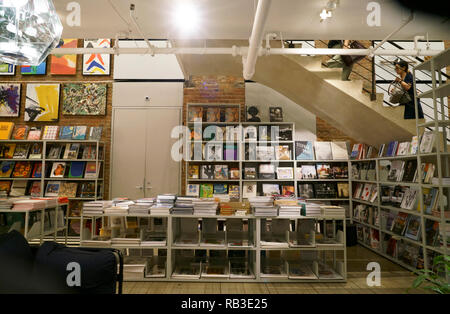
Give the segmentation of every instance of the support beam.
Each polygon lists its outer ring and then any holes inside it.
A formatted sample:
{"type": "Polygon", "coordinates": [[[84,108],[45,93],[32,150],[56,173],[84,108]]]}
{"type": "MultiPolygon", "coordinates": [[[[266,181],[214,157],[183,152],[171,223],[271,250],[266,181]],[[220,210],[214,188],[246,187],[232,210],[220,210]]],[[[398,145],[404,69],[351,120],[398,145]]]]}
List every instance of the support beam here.
{"type": "Polygon", "coordinates": [[[249,80],[253,77],[255,70],[256,63],[257,59],[261,46],[262,41],[264,36],[265,25],[271,4],[271,0],[259,0],[258,3],[252,30],[251,36],[249,42],[248,54],[243,58],[243,75],[244,79],[249,80]]]}

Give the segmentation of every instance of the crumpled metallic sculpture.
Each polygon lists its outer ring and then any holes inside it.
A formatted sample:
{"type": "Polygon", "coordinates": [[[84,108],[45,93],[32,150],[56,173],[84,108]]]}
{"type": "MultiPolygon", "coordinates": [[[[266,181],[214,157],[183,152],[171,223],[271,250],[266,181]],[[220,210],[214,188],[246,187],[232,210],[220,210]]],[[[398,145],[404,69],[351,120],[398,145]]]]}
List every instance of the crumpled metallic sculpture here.
{"type": "Polygon", "coordinates": [[[58,45],[61,38],[63,27],[54,7],[52,0],[0,0],[0,61],[7,63],[18,65],[38,65],[43,62],[50,52],[54,48],[58,45]]]}

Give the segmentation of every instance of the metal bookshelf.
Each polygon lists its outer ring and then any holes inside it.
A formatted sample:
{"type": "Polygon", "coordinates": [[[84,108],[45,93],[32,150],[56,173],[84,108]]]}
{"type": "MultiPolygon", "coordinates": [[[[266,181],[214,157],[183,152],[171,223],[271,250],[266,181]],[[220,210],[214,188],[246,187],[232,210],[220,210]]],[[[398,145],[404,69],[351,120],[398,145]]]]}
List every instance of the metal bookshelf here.
{"type": "MultiPolygon", "coordinates": [[[[128,281],[192,281],[215,282],[331,282],[345,282],[347,278],[347,265],[345,216],[327,216],[307,217],[303,216],[287,217],[259,217],[249,214],[244,216],[204,215],[130,215],[105,214],[101,215],[82,215],[81,220],[88,219],[95,220],[101,218],[103,226],[106,218],[118,217],[158,218],[167,219],[166,238],[166,246],[138,246],[134,245],[106,246],[125,250],[129,249],[148,250],[166,250],[166,273],[164,278],[150,278],[132,279],[128,281]],[[254,277],[242,279],[226,277],[201,277],[197,279],[173,278],[177,253],[182,250],[193,251],[199,250],[208,252],[220,250],[225,251],[248,251],[247,258],[254,277]],[[201,231],[198,231],[198,245],[176,245],[176,237],[178,228],[184,219],[194,219],[201,220],[209,218],[214,218],[218,220],[241,219],[248,221],[248,234],[253,243],[249,246],[236,247],[227,245],[225,235],[225,244],[220,246],[201,245],[201,231]],[[331,238],[337,239],[335,244],[320,244],[315,241],[315,233],[311,233],[312,241],[309,245],[298,247],[288,246],[289,230],[286,230],[286,247],[268,247],[261,244],[262,232],[262,223],[263,219],[270,220],[283,219],[294,225],[296,231],[300,220],[310,220],[314,222],[314,227],[321,223],[323,236],[328,237],[325,223],[333,224],[331,238]],[[286,276],[282,278],[268,278],[261,275],[262,257],[273,251],[279,251],[289,255],[289,259],[283,259],[284,267],[289,267],[288,260],[292,262],[296,258],[300,258],[303,254],[314,253],[317,258],[310,262],[315,273],[319,263],[325,263],[332,268],[335,274],[334,278],[320,278],[318,275],[316,279],[290,279],[286,276]],[[341,236],[335,229],[338,223],[343,225],[341,236]]],[[[81,233],[79,239],[87,237],[81,233]]],[[[91,236],[95,235],[91,229],[91,236]]]]}
{"type": "MultiPolygon", "coordinates": [[[[444,184],[442,179],[450,177],[450,165],[449,161],[450,153],[448,149],[447,137],[449,133],[450,121],[445,109],[444,98],[450,96],[450,84],[443,81],[440,70],[450,65],[450,51],[449,49],[413,68],[416,121],[416,128],[419,138],[426,132],[433,132],[434,136],[433,151],[429,153],[421,152],[419,147],[416,155],[374,158],[362,160],[351,160],[352,163],[376,162],[376,181],[354,180],[353,175],[349,175],[352,183],[369,183],[376,184],[378,189],[378,198],[373,204],[359,200],[351,199],[351,209],[353,215],[354,205],[359,203],[372,206],[378,211],[379,225],[375,226],[353,219],[354,222],[368,228],[378,230],[380,239],[379,248],[373,248],[362,241],[358,240],[360,244],[412,271],[417,273],[417,269],[399,260],[397,256],[391,256],[386,253],[383,246],[383,235],[388,234],[396,239],[417,246],[423,257],[423,269],[432,271],[431,258],[435,253],[448,256],[449,248],[445,231],[450,223],[450,218],[445,215],[448,211],[448,202],[450,195],[450,186],[444,184]],[[381,186],[387,185],[406,186],[418,190],[419,197],[418,204],[424,204],[424,189],[434,188],[438,189],[438,200],[437,211],[430,215],[425,212],[424,206],[420,206],[420,210],[409,210],[381,204],[381,186]],[[381,211],[385,210],[401,212],[420,217],[420,236],[418,241],[391,232],[383,229],[381,211]],[[380,160],[413,160],[417,158],[418,182],[380,182],[380,160]],[[418,99],[432,98],[433,102],[434,115],[431,121],[424,123],[418,118],[418,99]],[[416,77],[416,71],[423,71],[423,70],[431,72],[432,82],[432,89],[419,95],[415,87],[416,77]],[[439,223],[439,230],[444,230],[441,244],[437,243],[433,246],[427,244],[427,233],[426,227],[429,220],[439,223]],[[423,174],[421,170],[422,162],[430,162],[436,165],[435,175],[437,173],[438,184],[428,183],[423,183],[423,174]]],[[[450,275],[447,270],[446,277],[450,282],[450,275]]]]}

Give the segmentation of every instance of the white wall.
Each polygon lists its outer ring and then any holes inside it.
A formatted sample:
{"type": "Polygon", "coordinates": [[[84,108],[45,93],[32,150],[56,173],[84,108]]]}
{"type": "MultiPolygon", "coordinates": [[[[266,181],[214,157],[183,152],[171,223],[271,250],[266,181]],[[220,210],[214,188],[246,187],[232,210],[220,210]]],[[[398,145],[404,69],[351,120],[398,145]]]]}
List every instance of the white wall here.
{"type": "MultiPolygon", "coordinates": [[[[114,64],[114,79],[132,79],[163,80],[184,79],[184,75],[177,59],[175,55],[156,55],[152,57],[150,54],[144,54],[140,55],[132,54],[123,54],[115,57],[114,64]]],[[[129,41],[119,40],[119,47],[124,48],[144,48],[148,46],[143,40],[129,41]]],[[[150,41],[153,46],[160,47],[165,47],[171,44],[166,41],[150,41]]]]}
{"type": "Polygon", "coordinates": [[[260,111],[259,117],[261,118],[261,121],[269,121],[269,107],[273,106],[282,107],[283,109],[283,121],[295,123],[295,127],[296,131],[294,140],[305,140],[316,141],[316,116],[303,108],[283,95],[272,89],[264,85],[257,83],[245,83],[245,89],[246,105],[248,106],[255,105],[260,111]]]}

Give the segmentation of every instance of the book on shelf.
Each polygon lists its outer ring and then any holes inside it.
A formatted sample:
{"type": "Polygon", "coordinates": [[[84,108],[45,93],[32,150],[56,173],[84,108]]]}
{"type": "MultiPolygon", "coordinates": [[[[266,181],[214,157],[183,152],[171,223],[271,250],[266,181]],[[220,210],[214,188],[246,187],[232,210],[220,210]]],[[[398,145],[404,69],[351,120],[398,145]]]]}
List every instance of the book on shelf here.
{"type": "Polygon", "coordinates": [[[61,182],[59,181],[49,181],[47,184],[45,191],[45,196],[52,197],[58,197],[61,184],[61,182]]]}
{"type": "Polygon", "coordinates": [[[257,179],[257,176],[256,167],[245,167],[244,170],[244,179],[248,180],[249,179],[257,179]]]}
{"type": "Polygon", "coordinates": [[[12,176],[14,178],[29,178],[31,174],[32,168],[32,163],[27,161],[18,161],[20,162],[16,162],[12,176]]]}
{"type": "Polygon", "coordinates": [[[310,199],[315,198],[314,189],[313,184],[306,183],[304,184],[298,184],[298,189],[299,197],[307,199],[310,199]]]}
{"type": "Polygon", "coordinates": [[[337,187],[338,195],[339,198],[348,198],[349,196],[349,184],[347,183],[337,183],[337,187]]]}
{"type": "Polygon", "coordinates": [[[200,189],[200,185],[198,184],[188,184],[187,187],[186,191],[186,195],[189,196],[199,197],[200,189]]]}
{"type": "Polygon", "coordinates": [[[213,197],[215,197],[223,195],[228,195],[228,184],[218,183],[217,183],[213,185],[213,197]]]}
{"type": "Polygon", "coordinates": [[[302,165],[301,168],[301,178],[302,180],[313,179],[317,179],[317,174],[315,165],[302,165]]]}
{"type": "Polygon", "coordinates": [[[189,166],[188,164],[188,178],[191,179],[199,179],[199,165],[194,165],[190,164],[189,166]]]}
{"type": "Polygon", "coordinates": [[[97,179],[100,171],[101,166],[101,162],[98,162],[98,169],[97,166],[97,162],[93,161],[88,161],[90,162],[86,162],[84,177],[84,178],[93,179],[97,179]]]}
{"type": "Polygon", "coordinates": [[[53,140],[57,139],[59,131],[59,126],[45,126],[44,129],[42,137],[43,140],[53,140]]]}
{"type": "Polygon", "coordinates": [[[84,162],[75,162],[75,161],[70,163],[68,178],[83,178],[84,170],[86,163],[84,162]]]}
{"type": "MultiPolygon", "coordinates": [[[[436,221],[430,220],[426,220],[425,225],[425,235],[426,245],[432,246],[436,246],[437,244],[439,233],[439,227],[440,223],[436,221]]],[[[420,232],[417,233],[420,234],[420,232]]],[[[419,227],[420,229],[420,224],[419,227]]]]}
{"type": "MultiPolygon", "coordinates": [[[[430,215],[434,209],[436,209],[438,199],[439,191],[437,188],[430,188],[422,187],[423,198],[424,206],[424,213],[430,215]]],[[[420,202],[419,205],[418,210],[420,210],[420,202]]]]}
{"type": "Polygon", "coordinates": [[[64,154],[63,158],[66,159],[77,159],[80,148],[80,144],[78,143],[67,143],[65,146],[64,154]]]}
{"type": "Polygon", "coordinates": [[[275,160],[275,147],[271,146],[257,146],[256,149],[256,156],[257,160],[275,160]]]}
{"type": "Polygon", "coordinates": [[[224,147],[224,160],[231,161],[233,161],[238,160],[238,153],[237,155],[238,150],[236,145],[232,144],[225,144],[224,147]]]}
{"type": "Polygon", "coordinates": [[[213,184],[201,184],[200,187],[200,198],[212,198],[213,196],[213,184]]]}
{"type": "Polygon", "coordinates": [[[58,195],[60,197],[64,197],[75,198],[77,194],[77,192],[78,184],[74,182],[62,182],[60,185],[60,187],[58,195]]]}
{"type": "Polygon", "coordinates": [[[30,196],[35,197],[40,197],[41,195],[41,182],[39,181],[33,181],[31,185],[30,192],[30,196]]]}
{"type": "Polygon", "coordinates": [[[333,160],[348,160],[348,152],[347,143],[345,142],[331,142],[331,148],[332,152],[333,160]]]}
{"type": "Polygon", "coordinates": [[[201,179],[207,179],[212,180],[214,179],[215,169],[214,165],[201,165],[201,179]]]}
{"type": "Polygon", "coordinates": [[[409,215],[406,228],[405,231],[405,237],[416,241],[419,241],[420,237],[421,224],[421,220],[420,216],[413,215],[409,215]]]}
{"type": "Polygon", "coordinates": [[[102,126],[98,126],[96,127],[92,126],[90,129],[89,134],[89,139],[91,140],[95,140],[100,141],[102,136],[103,127],[102,126]]]}
{"type": "Polygon", "coordinates": [[[66,170],[66,163],[64,162],[54,162],[52,165],[50,177],[53,178],[63,178],[65,174],[66,170]]]}
{"type": "Polygon", "coordinates": [[[352,159],[362,159],[361,156],[363,149],[363,144],[354,144],[352,150],[350,157],[352,159]]]}
{"type": "Polygon", "coordinates": [[[409,142],[402,142],[398,144],[398,148],[396,156],[404,156],[409,155],[410,151],[410,147],[411,143],[409,142]]]}
{"type": "Polygon", "coordinates": [[[219,180],[227,180],[228,178],[228,165],[215,165],[214,175],[214,179],[219,180]]]}
{"type": "Polygon", "coordinates": [[[14,123],[12,122],[0,122],[0,140],[9,140],[12,134],[14,127],[14,123]]]}
{"type": "Polygon", "coordinates": [[[360,170],[360,175],[359,179],[362,180],[367,180],[367,175],[369,168],[369,163],[363,163],[362,165],[361,163],[360,170]]]}
{"type": "Polygon", "coordinates": [[[14,143],[9,143],[11,144],[3,143],[5,144],[0,144],[0,158],[7,159],[13,158],[14,153],[16,146],[16,144],[14,143]]]}
{"type": "Polygon", "coordinates": [[[261,141],[271,141],[271,137],[270,128],[269,126],[259,126],[259,130],[258,134],[260,142],[261,141]]]}
{"type": "Polygon", "coordinates": [[[418,141],[418,136],[413,136],[412,139],[410,146],[410,149],[409,154],[412,155],[416,155],[418,150],[419,140],[418,141]]]}
{"type": "Polygon", "coordinates": [[[240,198],[240,189],[239,185],[229,185],[229,190],[228,194],[231,200],[239,200],[240,198]]]}
{"type": "Polygon", "coordinates": [[[15,162],[11,161],[3,161],[1,162],[0,163],[0,177],[3,178],[10,178],[13,171],[15,166],[15,162]]]}
{"type": "Polygon", "coordinates": [[[64,140],[72,140],[72,138],[74,131],[75,126],[64,126],[60,128],[59,139],[64,140]]]}
{"type": "Polygon", "coordinates": [[[42,163],[40,162],[38,162],[34,164],[31,176],[33,178],[41,178],[42,176],[42,163]]]}
{"type": "Polygon", "coordinates": [[[420,153],[431,153],[433,150],[434,143],[435,141],[435,137],[434,132],[429,131],[425,131],[421,138],[419,149],[420,153]]]}
{"type": "Polygon", "coordinates": [[[29,127],[25,125],[16,125],[13,130],[12,136],[11,139],[16,140],[25,140],[27,137],[29,127]]]}
{"type": "Polygon", "coordinates": [[[365,185],[361,183],[357,183],[354,190],[353,194],[353,198],[355,199],[359,199],[360,198],[363,191],[364,186],[365,185]]]}
{"type": "Polygon", "coordinates": [[[395,160],[391,162],[391,165],[388,177],[388,181],[397,182],[401,181],[403,174],[405,163],[404,161],[400,160],[395,160]]]}
{"type": "Polygon", "coordinates": [[[42,147],[41,143],[33,143],[32,145],[31,143],[31,148],[29,154],[29,159],[41,159],[42,157],[42,147]]]}
{"type": "Polygon", "coordinates": [[[288,125],[280,125],[278,135],[275,134],[275,139],[273,140],[284,141],[292,141],[293,137],[293,131],[292,126],[288,125]]]}
{"type": "Polygon", "coordinates": [[[318,198],[325,198],[323,199],[332,198],[336,198],[337,194],[336,188],[336,184],[334,183],[315,183],[314,185],[315,197],[318,198]]]}
{"type": "Polygon", "coordinates": [[[257,186],[256,182],[244,182],[243,185],[243,198],[245,198],[256,197],[257,193],[257,186]]]}
{"type": "Polygon", "coordinates": [[[206,110],[206,122],[220,122],[220,107],[207,107],[206,110]]]}
{"type": "Polygon", "coordinates": [[[329,179],[333,178],[333,175],[331,171],[331,167],[330,164],[316,164],[316,168],[318,179],[329,179]]]}
{"type": "Polygon", "coordinates": [[[209,161],[222,161],[223,159],[223,145],[221,144],[215,144],[207,143],[209,144],[205,145],[206,155],[206,160],[209,161]]]}
{"type": "Polygon", "coordinates": [[[201,106],[189,106],[188,111],[188,122],[202,122],[203,120],[203,107],[201,106]]]}
{"type": "Polygon", "coordinates": [[[239,168],[233,167],[231,169],[230,167],[229,174],[229,178],[232,179],[239,179],[240,177],[240,173],[239,168]]]}
{"type": "Polygon", "coordinates": [[[313,142],[309,141],[296,141],[295,144],[295,148],[296,160],[314,160],[313,142]]]}
{"type": "Polygon", "coordinates": [[[281,195],[286,196],[291,196],[295,195],[295,187],[290,185],[282,185],[281,190],[281,195]]]}
{"type": "Polygon", "coordinates": [[[333,158],[331,148],[331,143],[329,142],[315,142],[314,145],[316,160],[332,160],[333,158]]]}
{"type": "Polygon", "coordinates": [[[89,145],[83,145],[79,148],[82,149],[82,159],[96,159],[96,154],[97,150],[96,149],[96,145],[92,145],[88,144],[89,145]]]}
{"type": "Polygon", "coordinates": [[[30,149],[30,145],[28,144],[24,144],[20,143],[22,144],[17,144],[13,155],[13,159],[26,159],[28,158],[28,154],[30,149]]]}
{"type": "Polygon", "coordinates": [[[276,148],[276,159],[279,160],[291,160],[291,152],[289,146],[290,145],[278,145],[276,148]]]}
{"type": "Polygon", "coordinates": [[[235,107],[226,107],[228,108],[224,108],[223,113],[224,113],[224,117],[223,121],[226,122],[239,122],[240,118],[240,112],[239,108],[235,107]]]}
{"type": "Polygon", "coordinates": [[[381,144],[377,155],[379,157],[383,157],[385,152],[386,145],[385,144],[381,144]]]}
{"type": "Polygon", "coordinates": [[[369,162],[369,166],[368,167],[366,176],[366,180],[371,181],[376,181],[376,162],[369,162]]]}
{"type": "Polygon", "coordinates": [[[399,211],[393,222],[391,230],[394,233],[399,235],[403,235],[405,231],[407,224],[408,216],[410,216],[406,213],[400,212],[399,211]]]}
{"type": "Polygon", "coordinates": [[[275,170],[275,166],[272,164],[260,164],[259,167],[259,179],[266,179],[270,180],[271,179],[275,179],[275,175],[276,171],[275,170]]]}
{"type": "Polygon", "coordinates": [[[396,156],[398,145],[398,141],[393,141],[389,142],[386,154],[386,157],[392,157],[396,156]]]}
{"type": "Polygon", "coordinates": [[[0,194],[4,195],[3,196],[3,197],[7,197],[9,195],[11,188],[12,181],[0,181],[0,194]]]}
{"type": "Polygon", "coordinates": [[[277,171],[276,169],[277,175],[277,179],[287,180],[288,179],[292,179],[294,178],[293,169],[292,167],[277,167],[277,171]]]}
{"type": "Polygon", "coordinates": [[[380,160],[379,163],[379,181],[382,182],[387,182],[390,173],[391,165],[391,161],[387,160],[380,160]]]}
{"type": "Polygon", "coordinates": [[[85,198],[91,198],[95,197],[95,186],[94,182],[83,182],[81,185],[80,193],[80,197],[85,198]]]}
{"type": "Polygon", "coordinates": [[[73,132],[72,139],[75,140],[84,140],[86,139],[87,131],[87,126],[75,126],[73,132]]]}
{"type": "Polygon", "coordinates": [[[10,197],[13,197],[24,196],[26,193],[27,182],[26,181],[18,180],[12,183],[10,194],[10,197]]]}
{"type": "Polygon", "coordinates": [[[269,116],[270,122],[283,122],[283,111],[282,107],[269,107],[269,116]]]}
{"type": "Polygon", "coordinates": [[[258,137],[257,127],[255,126],[245,126],[243,130],[244,140],[249,141],[257,141],[258,137]]]}
{"type": "Polygon", "coordinates": [[[58,144],[52,144],[54,145],[49,145],[49,150],[47,155],[47,159],[59,159],[61,156],[62,146],[58,144]]]}

